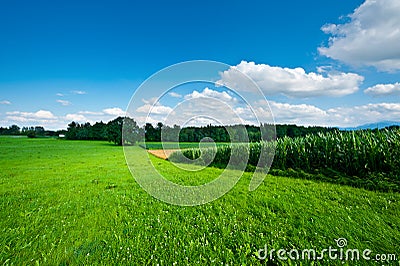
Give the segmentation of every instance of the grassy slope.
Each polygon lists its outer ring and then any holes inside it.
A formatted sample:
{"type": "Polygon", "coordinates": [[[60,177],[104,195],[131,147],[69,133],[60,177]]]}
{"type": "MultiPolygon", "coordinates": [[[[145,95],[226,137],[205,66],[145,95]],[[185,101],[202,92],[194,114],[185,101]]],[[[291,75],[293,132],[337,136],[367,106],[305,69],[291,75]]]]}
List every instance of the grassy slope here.
{"type": "MultiPolygon", "coordinates": [[[[199,263],[206,264],[257,264],[255,252],[266,244],[271,248],[315,248],[319,250],[336,245],[334,239],[341,237],[347,238],[349,248],[370,249],[375,253],[392,253],[400,251],[400,194],[374,192],[331,184],[290,178],[269,176],[257,190],[251,193],[247,191],[250,174],[246,173],[236,187],[222,198],[209,204],[195,207],[179,207],[166,204],[151,197],[137,185],[127,169],[121,147],[116,147],[104,142],[62,141],[51,139],[22,139],[0,138],[0,231],[0,263],[11,264],[104,264],[126,263],[171,265],[175,262],[182,265],[199,263]]],[[[189,178],[168,162],[153,157],[154,165],[169,173],[169,178],[185,182],[189,178]]],[[[207,168],[195,178],[207,180],[217,176],[221,169],[207,168]]]]}

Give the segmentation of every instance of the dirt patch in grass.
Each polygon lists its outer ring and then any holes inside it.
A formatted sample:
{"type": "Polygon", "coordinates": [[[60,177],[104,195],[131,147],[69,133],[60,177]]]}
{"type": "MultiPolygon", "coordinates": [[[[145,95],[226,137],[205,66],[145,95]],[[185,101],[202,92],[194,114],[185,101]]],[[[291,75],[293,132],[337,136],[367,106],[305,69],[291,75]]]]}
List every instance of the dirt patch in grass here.
{"type": "Polygon", "coordinates": [[[167,159],[173,152],[178,151],[177,149],[167,149],[165,150],[148,150],[148,152],[158,157],[163,159],[167,159]]]}

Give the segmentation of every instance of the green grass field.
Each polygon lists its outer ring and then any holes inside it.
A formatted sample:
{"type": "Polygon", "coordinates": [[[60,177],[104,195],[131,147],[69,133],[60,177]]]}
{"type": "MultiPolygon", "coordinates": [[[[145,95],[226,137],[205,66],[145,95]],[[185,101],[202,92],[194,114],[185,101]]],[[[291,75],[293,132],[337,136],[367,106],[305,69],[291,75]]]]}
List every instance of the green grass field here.
{"type": "MultiPolygon", "coordinates": [[[[1,209],[0,224],[0,264],[5,265],[110,265],[118,264],[148,265],[260,265],[256,252],[267,245],[269,249],[312,249],[321,250],[337,246],[334,239],[346,238],[348,242],[347,248],[372,249],[371,258],[376,254],[400,254],[400,194],[377,192],[322,182],[268,175],[263,184],[254,192],[247,191],[251,173],[245,173],[237,185],[223,197],[211,203],[194,207],[181,207],[167,204],[151,197],[137,184],[127,168],[122,148],[105,142],[87,141],[68,141],[52,139],[35,139],[0,137],[0,205],[1,209]]],[[[222,169],[210,168],[188,175],[166,161],[152,157],[152,162],[158,169],[168,173],[168,179],[189,184],[200,183],[213,179],[221,173],[222,169]]],[[[378,263],[361,260],[344,264],[353,265],[399,265],[397,261],[378,263]]],[[[282,261],[276,260],[268,265],[310,265],[312,261],[282,261]]],[[[314,265],[344,265],[338,260],[315,261],[314,265]]]]}

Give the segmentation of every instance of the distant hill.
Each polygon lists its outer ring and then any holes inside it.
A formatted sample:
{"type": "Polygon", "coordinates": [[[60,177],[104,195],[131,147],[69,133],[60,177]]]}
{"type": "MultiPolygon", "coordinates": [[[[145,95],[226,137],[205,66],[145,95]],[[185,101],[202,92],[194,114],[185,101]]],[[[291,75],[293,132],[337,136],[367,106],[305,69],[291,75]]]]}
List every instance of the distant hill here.
{"type": "Polygon", "coordinates": [[[340,130],[353,130],[370,129],[376,129],[376,128],[380,129],[391,126],[395,125],[399,125],[400,127],[400,122],[392,121],[380,121],[382,122],[372,123],[366,124],[355,127],[352,127],[340,128],[340,130]]]}

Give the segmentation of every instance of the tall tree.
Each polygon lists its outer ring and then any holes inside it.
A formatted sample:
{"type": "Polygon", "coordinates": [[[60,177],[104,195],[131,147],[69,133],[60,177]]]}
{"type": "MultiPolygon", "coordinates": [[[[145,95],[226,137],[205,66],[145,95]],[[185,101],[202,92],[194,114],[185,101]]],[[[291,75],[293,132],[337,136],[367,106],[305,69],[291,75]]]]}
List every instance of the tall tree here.
{"type": "Polygon", "coordinates": [[[123,117],[119,117],[107,123],[107,137],[108,141],[112,142],[117,145],[122,145],[122,137],[123,117]]]}
{"type": "Polygon", "coordinates": [[[20,133],[20,127],[19,127],[16,125],[12,125],[9,129],[9,130],[8,134],[13,135],[19,135],[20,133]]]}
{"type": "Polygon", "coordinates": [[[123,120],[123,137],[122,141],[126,144],[134,145],[138,142],[143,140],[143,130],[139,128],[139,127],[135,121],[132,118],[126,117],[123,120]]]}
{"type": "Polygon", "coordinates": [[[72,140],[77,139],[77,126],[78,126],[80,125],[73,121],[69,124],[68,125],[66,136],[66,138],[72,140]]]}
{"type": "Polygon", "coordinates": [[[146,141],[156,141],[156,130],[151,123],[146,123],[144,128],[145,132],[145,135],[146,141]]]}

